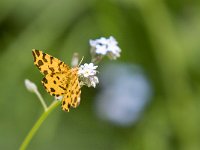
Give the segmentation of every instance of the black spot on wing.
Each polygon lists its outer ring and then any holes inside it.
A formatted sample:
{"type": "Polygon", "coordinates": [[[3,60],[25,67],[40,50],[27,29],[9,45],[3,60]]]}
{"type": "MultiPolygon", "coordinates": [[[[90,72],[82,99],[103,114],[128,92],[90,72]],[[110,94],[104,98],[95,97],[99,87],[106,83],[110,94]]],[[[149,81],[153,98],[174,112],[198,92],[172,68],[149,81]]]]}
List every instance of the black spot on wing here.
{"type": "Polygon", "coordinates": [[[62,103],[64,106],[66,102],[64,101],[62,101],[62,103]]]}
{"type": "Polygon", "coordinates": [[[36,61],[36,57],[34,51],[32,51],[32,54],[34,58],[34,63],[36,61]]]}
{"type": "Polygon", "coordinates": [[[51,55],[50,58],[50,63],[52,64],[53,63],[53,59],[54,59],[51,55]]]}
{"type": "Polygon", "coordinates": [[[69,109],[64,108],[65,111],[69,112],[69,109]]]}
{"type": "Polygon", "coordinates": [[[48,81],[44,76],[43,81],[46,85],[48,82],[48,81]]]}
{"type": "Polygon", "coordinates": [[[72,106],[68,103],[67,108],[68,106],[68,109],[72,106]]]}
{"type": "Polygon", "coordinates": [[[61,66],[63,62],[62,61],[58,64],[59,68],[61,66]]]}
{"type": "Polygon", "coordinates": [[[67,89],[60,85],[58,86],[64,90],[65,90],[67,89]]]}
{"type": "Polygon", "coordinates": [[[75,89],[78,87],[78,84],[76,84],[75,89]]]}
{"type": "Polygon", "coordinates": [[[51,92],[55,92],[55,89],[54,88],[50,88],[51,92]]]}
{"type": "Polygon", "coordinates": [[[43,64],[42,60],[39,60],[38,62],[38,66],[42,66],[43,64]]]}
{"type": "Polygon", "coordinates": [[[74,98],[74,103],[78,102],[77,101],[77,97],[74,98]]]}
{"type": "Polygon", "coordinates": [[[49,71],[45,70],[43,71],[46,76],[48,73],[48,72],[49,71]]]}
{"type": "Polygon", "coordinates": [[[53,67],[49,67],[49,69],[53,72],[54,72],[54,68],[53,67]]]}
{"type": "Polygon", "coordinates": [[[43,57],[42,57],[45,63],[46,61],[47,63],[47,59],[45,58],[46,54],[44,53],[43,52],[43,57]]]}
{"type": "Polygon", "coordinates": [[[35,50],[36,55],[37,55],[39,58],[40,54],[39,50],[35,50]]]}
{"type": "Polygon", "coordinates": [[[44,86],[45,89],[47,89],[47,88],[44,82],[42,81],[44,80],[41,81],[43,86],[44,86]]]}

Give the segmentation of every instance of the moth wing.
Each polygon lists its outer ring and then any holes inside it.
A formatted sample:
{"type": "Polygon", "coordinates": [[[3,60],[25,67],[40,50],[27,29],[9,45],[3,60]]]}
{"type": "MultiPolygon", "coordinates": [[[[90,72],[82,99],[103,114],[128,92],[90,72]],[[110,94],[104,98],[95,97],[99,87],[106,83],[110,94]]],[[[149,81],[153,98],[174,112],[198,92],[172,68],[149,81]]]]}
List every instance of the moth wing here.
{"type": "Polygon", "coordinates": [[[69,112],[69,108],[71,107],[71,93],[67,92],[64,96],[62,100],[62,105],[61,106],[63,111],[65,111],[69,112]]]}
{"type": "Polygon", "coordinates": [[[78,79],[78,69],[76,68],[74,68],[70,70],[71,72],[70,80],[69,85],[67,89],[67,91],[62,100],[62,109],[65,111],[69,111],[69,109],[71,106],[75,108],[80,104],[80,93],[81,95],[80,85],[78,79]]]}
{"type": "Polygon", "coordinates": [[[72,75],[75,76],[71,79],[69,84],[71,88],[71,106],[75,108],[80,104],[80,97],[81,93],[80,86],[78,78],[78,71],[77,73],[76,69],[71,69],[72,71],[72,75]]]}
{"type": "Polygon", "coordinates": [[[49,94],[53,96],[57,96],[57,97],[65,94],[67,91],[69,84],[70,80],[67,76],[66,74],[59,73],[55,73],[53,74],[48,74],[41,80],[43,81],[41,81],[46,90],[49,94]]]}
{"type": "Polygon", "coordinates": [[[66,71],[70,69],[65,63],[54,57],[39,50],[33,49],[32,52],[34,59],[34,64],[37,66],[41,73],[45,75],[50,74],[66,71]]]}

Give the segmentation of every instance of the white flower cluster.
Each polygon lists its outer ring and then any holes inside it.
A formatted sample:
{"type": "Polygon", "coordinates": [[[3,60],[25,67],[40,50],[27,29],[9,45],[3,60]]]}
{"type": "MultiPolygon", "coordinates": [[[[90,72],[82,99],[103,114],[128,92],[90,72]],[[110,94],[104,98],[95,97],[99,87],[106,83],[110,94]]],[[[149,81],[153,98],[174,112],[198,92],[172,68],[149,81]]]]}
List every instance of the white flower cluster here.
{"type": "Polygon", "coordinates": [[[81,86],[82,85],[85,85],[89,87],[96,87],[96,86],[99,82],[98,77],[96,76],[97,70],[96,72],[97,66],[94,66],[93,62],[94,63],[96,64],[102,60],[103,56],[107,56],[111,59],[116,59],[119,57],[120,57],[121,50],[118,45],[118,43],[115,39],[115,38],[111,36],[108,38],[102,37],[98,39],[92,40],[89,41],[91,47],[92,63],[81,65],[79,68],[79,72],[78,72],[81,86]]]}
{"type": "Polygon", "coordinates": [[[92,63],[89,64],[85,63],[85,64],[80,66],[79,69],[78,73],[81,83],[81,85],[85,85],[89,87],[91,87],[91,86],[95,88],[97,86],[95,85],[99,83],[98,77],[96,75],[97,72],[96,69],[98,66],[94,66],[94,64],[92,63]]]}
{"type": "Polygon", "coordinates": [[[92,48],[91,47],[91,52],[92,56],[97,55],[103,56],[106,55],[111,59],[118,59],[116,58],[121,56],[120,55],[121,50],[118,45],[118,43],[115,39],[115,38],[111,36],[107,39],[103,37],[100,38],[95,40],[90,40],[90,44],[92,48]]]}

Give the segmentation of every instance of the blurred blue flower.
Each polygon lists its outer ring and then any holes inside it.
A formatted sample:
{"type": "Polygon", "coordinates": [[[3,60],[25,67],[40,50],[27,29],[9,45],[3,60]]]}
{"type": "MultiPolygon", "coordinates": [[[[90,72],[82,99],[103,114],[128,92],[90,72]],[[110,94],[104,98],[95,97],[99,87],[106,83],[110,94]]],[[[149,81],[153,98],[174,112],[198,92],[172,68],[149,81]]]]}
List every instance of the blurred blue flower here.
{"type": "Polygon", "coordinates": [[[102,89],[96,98],[96,111],[99,117],[105,120],[107,120],[118,125],[129,126],[135,123],[139,118],[144,110],[146,105],[150,99],[152,94],[152,89],[149,83],[142,70],[139,66],[126,64],[111,64],[104,67],[100,75],[101,89],[102,89]]]}

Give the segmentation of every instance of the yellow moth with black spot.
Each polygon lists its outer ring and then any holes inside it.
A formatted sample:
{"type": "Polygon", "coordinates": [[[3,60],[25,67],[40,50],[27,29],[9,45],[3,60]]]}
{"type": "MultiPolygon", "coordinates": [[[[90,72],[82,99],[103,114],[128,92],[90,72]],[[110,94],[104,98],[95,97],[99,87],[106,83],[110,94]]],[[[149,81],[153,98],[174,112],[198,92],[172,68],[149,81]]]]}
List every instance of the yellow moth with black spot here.
{"type": "Polygon", "coordinates": [[[71,106],[75,108],[79,105],[80,101],[80,93],[81,95],[80,85],[78,79],[78,67],[72,68],[71,68],[63,62],[60,60],[54,57],[39,50],[33,49],[32,52],[34,59],[34,63],[38,68],[40,71],[44,76],[44,77],[41,81],[46,90],[50,95],[58,97],[63,95],[62,104],[62,109],[69,112],[69,109],[71,106]]]}

